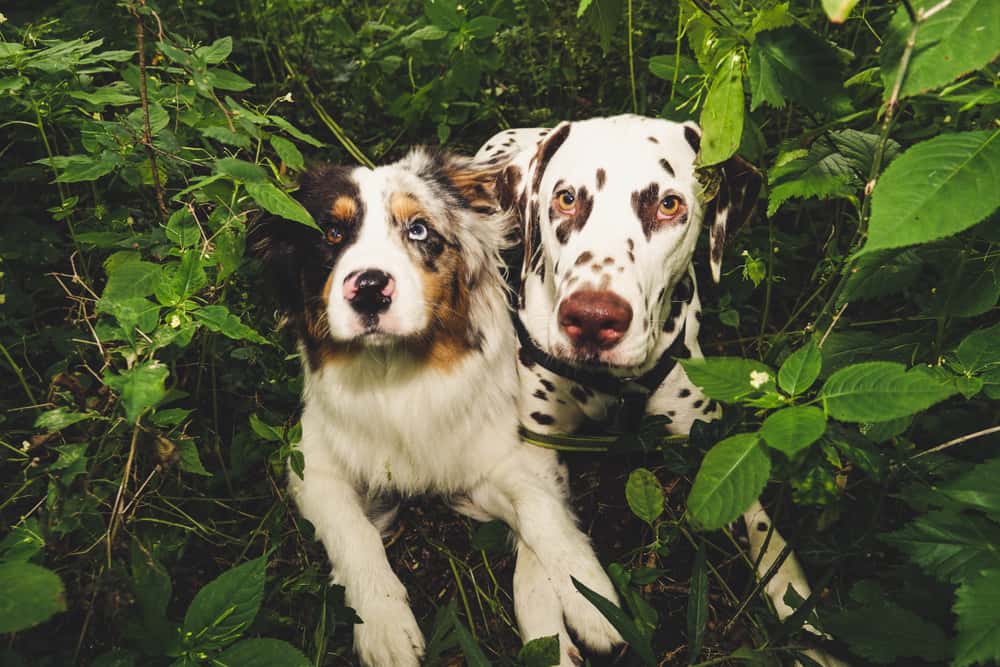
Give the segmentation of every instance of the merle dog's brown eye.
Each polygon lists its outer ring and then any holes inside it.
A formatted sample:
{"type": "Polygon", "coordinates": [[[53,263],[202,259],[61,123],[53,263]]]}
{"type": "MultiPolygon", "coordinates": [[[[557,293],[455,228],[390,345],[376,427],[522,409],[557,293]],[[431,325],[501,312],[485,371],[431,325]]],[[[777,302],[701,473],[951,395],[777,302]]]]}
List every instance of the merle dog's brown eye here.
{"type": "Polygon", "coordinates": [[[555,194],[555,203],[560,212],[565,213],[572,213],[575,207],[575,203],[576,199],[574,194],[569,190],[561,190],[555,194]]]}
{"type": "Polygon", "coordinates": [[[344,240],[344,234],[338,226],[335,225],[326,230],[325,235],[325,241],[332,245],[336,245],[340,243],[344,240]]]}

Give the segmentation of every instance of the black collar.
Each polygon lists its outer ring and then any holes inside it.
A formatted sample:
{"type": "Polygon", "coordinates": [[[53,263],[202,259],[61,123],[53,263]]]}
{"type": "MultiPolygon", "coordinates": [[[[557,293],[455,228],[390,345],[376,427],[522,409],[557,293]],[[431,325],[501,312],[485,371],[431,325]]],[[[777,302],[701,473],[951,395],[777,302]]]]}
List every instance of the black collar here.
{"type": "Polygon", "coordinates": [[[540,349],[524,326],[517,312],[512,310],[512,318],[521,348],[519,355],[523,358],[536,363],[552,373],[590,389],[618,397],[617,408],[609,410],[609,421],[614,430],[629,432],[637,431],[650,397],[675,367],[678,358],[690,358],[690,352],[684,343],[685,327],[683,322],[675,339],[650,369],[641,375],[633,377],[620,377],[600,369],[579,367],[557,358],[540,349]]]}

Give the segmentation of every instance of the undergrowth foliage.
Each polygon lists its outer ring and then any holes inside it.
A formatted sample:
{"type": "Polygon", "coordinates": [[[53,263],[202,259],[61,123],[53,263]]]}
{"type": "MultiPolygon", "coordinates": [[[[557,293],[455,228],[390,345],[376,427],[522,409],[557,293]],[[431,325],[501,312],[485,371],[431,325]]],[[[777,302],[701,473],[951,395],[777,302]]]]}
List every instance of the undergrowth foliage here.
{"type": "MultiPolygon", "coordinates": [[[[128,2],[70,3],[0,13],[0,211],[0,365],[4,371],[0,543],[0,662],[21,665],[336,665],[350,662],[350,628],[357,619],[328,578],[324,556],[284,496],[285,475],[303,473],[297,442],[298,360],[278,326],[254,261],[246,256],[247,228],[264,215],[315,225],[291,195],[296,175],[314,158],[368,165],[421,142],[469,150],[499,129],[626,111],[699,121],[705,133],[699,160],[707,168],[738,152],[765,171],[768,187],[753,224],[730,245],[720,287],[704,285],[706,362],[683,362],[691,380],[728,407],[723,421],[696,424],[687,443],[663,440],[657,417],[612,446],[607,462],[629,460],[615,489],[628,533],[613,549],[609,571],[623,597],[622,611],[579,587],[618,626],[640,664],[715,664],[724,659],[763,665],[801,654],[804,621],[836,638],[829,648],[856,664],[990,664],[1000,661],[1000,323],[1000,68],[997,64],[1000,5],[993,0],[746,2],[682,0],[676,8],[624,0],[541,3],[432,0],[365,7],[315,2],[128,2]],[[759,495],[772,502],[818,586],[809,600],[786,594],[796,613],[780,624],[761,596],[729,525],[759,495]],[[729,583],[735,570],[744,571],[744,588],[729,583]]],[[[508,595],[510,556],[501,526],[450,522],[394,547],[428,636],[428,663],[551,665],[555,638],[533,642],[518,653],[508,595]]]]}

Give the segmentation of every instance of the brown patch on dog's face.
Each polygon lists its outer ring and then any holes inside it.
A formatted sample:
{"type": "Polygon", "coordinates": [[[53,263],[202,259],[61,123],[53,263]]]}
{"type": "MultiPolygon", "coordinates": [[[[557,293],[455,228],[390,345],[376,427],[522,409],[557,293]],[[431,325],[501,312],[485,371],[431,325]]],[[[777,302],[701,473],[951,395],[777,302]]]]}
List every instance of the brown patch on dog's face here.
{"type": "Polygon", "coordinates": [[[392,193],[390,200],[390,210],[393,220],[400,224],[404,224],[413,219],[421,216],[422,212],[422,208],[419,202],[409,193],[392,193]]]}
{"type": "Polygon", "coordinates": [[[427,335],[423,351],[429,365],[442,370],[450,369],[474,348],[474,342],[461,332],[466,332],[471,297],[465,264],[457,247],[446,245],[435,261],[435,270],[421,269],[421,279],[426,307],[428,311],[428,321],[432,323],[427,335]]]}
{"type": "Polygon", "coordinates": [[[345,194],[341,194],[335,198],[329,212],[333,218],[343,221],[349,221],[354,219],[358,212],[357,199],[353,196],[345,194]]]}
{"type": "MultiPolygon", "coordinates": [[[[555,231],[556,237],[560,244],[565,244],[572,232],[582,230],[588,219],[593,207],[593,197],[585,186],[581,186],[575,194],[575,205],[572,214],[562,213],[555,204],[550,205],[549,214],[550,221],[554,222],[561,219],[555,231]]],[[[556,187],[557,192],[562,189],[558,183],[556,187]]]]}

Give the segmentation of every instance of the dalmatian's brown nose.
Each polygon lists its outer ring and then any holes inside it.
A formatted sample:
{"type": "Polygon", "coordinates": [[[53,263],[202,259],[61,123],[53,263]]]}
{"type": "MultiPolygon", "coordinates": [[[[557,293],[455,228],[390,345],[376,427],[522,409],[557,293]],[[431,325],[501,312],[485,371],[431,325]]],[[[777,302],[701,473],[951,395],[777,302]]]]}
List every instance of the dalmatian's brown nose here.
{"type": "Polygon", "coordinates": [[[614,347],[621,339],[631,323],[633,314],[630,304],[614,292],[604,290],[578,290],[564,299],[558,308],[558,323],[576,348],[587,348],[608,349],[614,347]]]}

